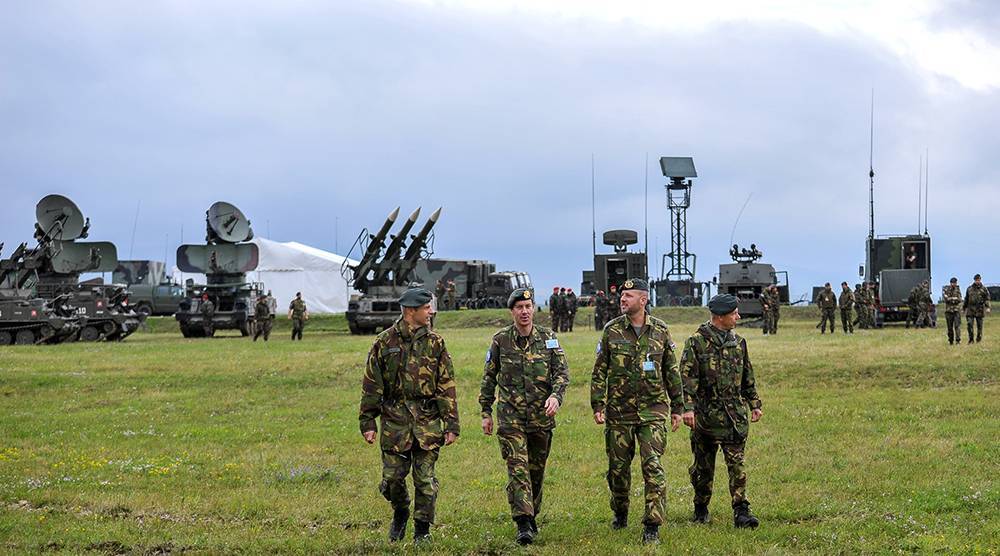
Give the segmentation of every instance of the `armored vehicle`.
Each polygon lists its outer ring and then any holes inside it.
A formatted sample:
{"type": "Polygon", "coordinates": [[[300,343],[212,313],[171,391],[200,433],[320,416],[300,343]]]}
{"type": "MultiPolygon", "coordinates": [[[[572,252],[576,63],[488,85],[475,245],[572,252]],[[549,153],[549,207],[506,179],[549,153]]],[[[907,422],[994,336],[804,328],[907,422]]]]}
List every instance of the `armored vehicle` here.
{"type": "Polygon", "coordinates": [[[180,302],[185,299],[186,292],[184,287],[172,281],[165,273],[165,263],[160,261],[144,260],[120,260],[113,273],[113,283],[118,284],[123,284],[127,286],[129,303],[138,313],[146,315],[173,315],[179,307],[180,302]]]}
{"type": "Polygon", "coordinates": [[[441,207],[435,211],[416,235],[407,237],[419,217],[420,207],[414,211],[395,235],[390,236],[389,232],[398,217],[399,211],[398,206],[387,218],[376,234],[370,234],[367,229],[362,230],[348,254],[348,260],[356,248],[364,253],[357,265],[343,267],[344,277],[353,288],[363,293],[351,295],[346,315],[349,327],[353,334],[375,333],[392,325],[400,316],[399,296],[412,284],[413,272],[419,260],[430,257],[433,241],[430,234],[440,215],[441,207]],[[386,246],[386,238],[391,239],[386,246]],[[409,246],[404,245],[409,238],[409,246]]]}
{"type": "Polygon", "coordinates": [[[455,297],[452,308],[464,307],[470,309],[497,308],[504,307],[510,294],[519,287],[532,288],[528,273],[516,271],[507,271],[497,272],[495,264],[482,260],[419,259],[414,267],[412,279],[437,294],[441,301],[451,302],[442,293],[450,281],[455,283],[455,297]]]}
{"type": "Polygon", "coordinates": [[[871,237],[867,240],[867,264],[862,268],[864,280],[876,283],[876,326],[881,326],[887,322],[906,322],[909,311],[908,297],[911,290],[925,280],[931,281],[931,247],[929,235],[923,234],[871,237]]]}
{"type": "Polygon", "coordinates": [[[609,292],[612,285],[619,289],[627,279],[634,278],[647,279],[647,257],[645,252],[631,252],[627,250],[628,246],[638,243],[638,233],[632,230],[610,230],[603,233],[603,244],[614,247],[614,253],[608,254],[594,254],[594,270],[584,270],[582,274],[581,292],[587,297],[599,291],[609,292]]]}
{"type": "Polygon", "coordinates": [[[771,264],[756,262],[764,256],[754,243],[749,250],[734,244],[729,253],[734,263],[720,264],[718,280],[718,292],[734,295],[739,299],[739,314],[745,318],[758,318],[764,316],[760,296],[764,289],[772,285],[777,285],[781,303],[789,303],[789,292],[787,272],[775,270],[771,264]]]}
{"type": "Polygon", "coordinates": [[[72,308],[65,305],[65,295],[50,301],[35,297],[30,290],[20,290],[5,288],[0,291],[0,346],[15,344],[22,345],[45,343],[56,343],[74,339],[81,329],[81,324],[86,323],[86,317],[77,317],[72,308]]]}
{"type": "Polygon", "coordinates": [[[206,245],[180,245],[176,257],[178,268],[183,272],[205,274],[207,284],[195,284],[192,279],[185,283],[185,296],[179,304],[175,317],[185,338],[212,336],[218,329],[238,329],[244,337],[250,335],[255,325],[254,302],[263,290],[263,284],[246,281],[246,273],[257,268],[260,253],[256,244],[246,243],[253,238],[251,223],[238,208],[230,203],[220,201],[213,204],[206,212],[206,245]],[[212,312],[207,311],[206,297],[215,308],[212,312]]]}

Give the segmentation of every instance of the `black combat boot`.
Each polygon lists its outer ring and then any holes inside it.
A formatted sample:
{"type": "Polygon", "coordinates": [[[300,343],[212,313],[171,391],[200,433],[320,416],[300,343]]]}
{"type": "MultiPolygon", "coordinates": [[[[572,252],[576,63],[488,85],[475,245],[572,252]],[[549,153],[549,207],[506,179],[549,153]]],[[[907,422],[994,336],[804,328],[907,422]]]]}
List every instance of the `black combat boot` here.
{"type": "Polygon", "coordinates": [[[535,534],[531,526],[531,517],[522,515],[514,518],[517,526],[516,542],[521,545],[527,545],[533,542],[535,534]]]}
{"type": "Polygon", "coordinates": [[[734,526],[737,528],[749,528],[754,529],[759,525],[759,521],[750,511],[749,504],[746,500],[733,506],[734,514],[734,526]]]}
{"type": "Polygon", "coordinates": [[[708,504],[702,504],[694,503],[694,513],[692,518],[692,522],[705,524],[710,523],[711,520],[708,508],[708,504]]]}
{"type": "Polygon", "coordinates": [[[658,544],[660,539],[659,538],[659,525],[653,524],[645,524],[642,536],[642,540],[643,544],[658,544]]]}
{"type": "Polygon", "coordinates": [[[613,520],[611,523],[611,528],[615,530],[623,529],[627,527],[627,522],[628,514],[626,510],[625,512],[621,512],[615,513],[613,520]]]}
{"type": "Polygon", "coordinates": [[[393,518],[390,524],[389,533],[389,540],[392,542],[396,542],[401,540],[404,538],[408,520],[410,515],[408,507],[394,510],[393,518]]]}
{"type": "Polygon", "coordinates": [[[414,520],[414,543],[428,542],[431,540],[430,527],[430,523],[425,521],[418,520],[414,520]]]}
{"type": "Polygon", "coordinates": [[[538,528],[536,520],[537,516],[537,515],[530,517],[529,522],[532,530],[535,535],[537,536],[538,532],[538,528]]]}

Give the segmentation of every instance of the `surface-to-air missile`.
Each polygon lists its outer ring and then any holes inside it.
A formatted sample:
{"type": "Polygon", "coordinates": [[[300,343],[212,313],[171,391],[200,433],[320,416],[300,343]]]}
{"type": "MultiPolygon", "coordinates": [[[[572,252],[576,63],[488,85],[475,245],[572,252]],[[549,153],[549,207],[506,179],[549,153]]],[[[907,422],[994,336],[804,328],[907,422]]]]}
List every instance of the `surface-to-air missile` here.
{"type": "Polygon", "coordinates": [[[389,215],[377,234],[369,234],[368,229],[362,230],[348,254],[348,258],[355,249],[359,249],[365,253],[357,265],[344,267],[344,276],[352,287],[363,294],[351,296],[346,314],[350,330],[355,334],[372,333],[392,325],[400,315],[399,296],[411,285],[408,281],[414,267],[419,259],[428,255],[429,240],[432,230],[440,215],[441,209],[436,210],[417,234],[409,237],[410,243],[406,248],[407,237],[419,217],[420,207],[413,212],[383,251],[384,241],[398,215],[398,208],[389,215]]]}
{"type": "Polygon", "coordinates": [[[0,287],[10,290],[25,290],[40,298],[73,308],[75,314],[87,321],[80,323],[78,338],[86,341],[123,339],[139,328],[144,317],[134,312],[128,304],[124,286],[103,283],[101,279],[79,283],[80,274],[87,272],[110,272],[117,264],[116,246],[109,242],[82,242],[88,235],[90,224],[72,200],[60,195],[48,195],[40,200],[36,207],[36,220],[34,236],[37,243],[31,250],[23,243],[0,264],[0,287]]]}
{"type": "Polygon", "coordinates": [[[185,299],[181,302],[175,316],[184,337],[202,337],[214,335],[215,329],[238,329],[244,337],[250,335],[255,325],[253,309],[256,298],[263,290],[263,284],[246,282],[246,273],[255,269],[258,265],[259,251],[256,244],[246,242],[253,238],[251,223],[235,205],[221,201],[213,204],[206,213],[206,245],[182,245],[177,248],[177,267],[183,272],[200,273],[206,275],[206,284],[195,284],[190,279],[186,285],[185,299]],[[204,294],[208,296],[214,306],[214,314],[208,315],[202,311],[204,294]]]}

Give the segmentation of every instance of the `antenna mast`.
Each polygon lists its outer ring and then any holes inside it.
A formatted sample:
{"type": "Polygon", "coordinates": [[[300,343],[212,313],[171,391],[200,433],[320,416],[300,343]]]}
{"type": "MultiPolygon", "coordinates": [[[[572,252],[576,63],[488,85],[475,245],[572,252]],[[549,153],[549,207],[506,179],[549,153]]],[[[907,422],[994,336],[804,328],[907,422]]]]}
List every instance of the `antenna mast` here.
{"type": "Polygon", "coordinates": [[[874,89],[872,89],[871,96],[870,129],[870,166],[869,175],[870,183],[869,192],[870,226],[868,239],[873,241],[875,237],[874,214],[874,183],[873,156],[874,121],[874,89]]]}
{"type": "Polygon", "coordinates": [[[596,220],[595,197],[595,166],[594,155],[592,152],[592,255],[596,258],[596,220]]]}
{"type": "Polygon", "coordinates": [[[921,223],[923,208],[923,155],[920,155],[920,159],[918,173],[918,224],[917,233],[920,234],[921,223]]]}
{"type": "Polygon", "coordinates": [[[924,160],[925,167],[924,172],[924,183],[925,187],[924,198],[924,235],[928,236],[927,217],[927,212],[929,203],[928,199],[929,193],[929,148],[927,148],[924,160]]]}
{"type": "Polygon", "coordinates": [[[648,249],[648,153],[646,151],[644,165],[644,246],[646,278],[648,283],[649,278],[648,249]]]}

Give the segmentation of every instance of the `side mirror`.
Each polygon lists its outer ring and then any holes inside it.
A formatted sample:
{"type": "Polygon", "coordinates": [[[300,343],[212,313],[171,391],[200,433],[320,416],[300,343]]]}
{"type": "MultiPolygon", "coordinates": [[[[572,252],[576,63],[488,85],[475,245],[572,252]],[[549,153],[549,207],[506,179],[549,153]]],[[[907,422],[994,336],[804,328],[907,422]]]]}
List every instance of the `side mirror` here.
{"type": "Polygon", "coordinates": [[[859,265],[859,271],[858,269],[859,274],[859,277],[864,277],[864,265],[859,265]]]}

